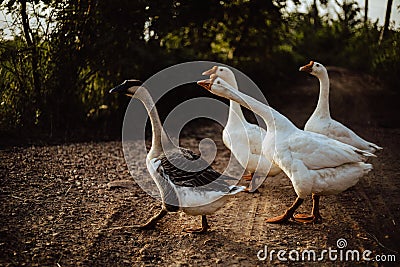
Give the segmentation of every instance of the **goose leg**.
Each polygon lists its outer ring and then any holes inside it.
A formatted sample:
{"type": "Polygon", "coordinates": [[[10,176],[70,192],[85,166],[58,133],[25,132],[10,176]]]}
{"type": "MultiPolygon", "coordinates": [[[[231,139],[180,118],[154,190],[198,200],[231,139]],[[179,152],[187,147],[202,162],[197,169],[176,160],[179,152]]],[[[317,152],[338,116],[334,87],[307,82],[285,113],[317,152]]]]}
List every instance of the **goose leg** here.
{"type": "Polygon", "coordinates": [[[299,206],[303,203],[304,199],[297,197],[292,206],[287,209],[284,214],[272,218],[266,219],[266,222],[269,223],[282,223],[286,222],[293,217],[294,212],[296,211],[299,206]]]}
{"type": "Polygon", "coordinates": [[[314,222],[317,223],[322,223],[322,216],[320,215],[319,208],[319,202],[320,196],[314,195],[313,196],[313,206],[312,213],[314,217],[314,222]]]}
{"type": "Polygon", "coordinates": [[[253,174],[251,173],[247,174],[246,174],[242,176],[243,179],[247,181],[251,181],[253,176],[253,174]]]}
{"type": "Polygon", "coordinates": [[[319,208],[319,204],[320,196],[313,194],[312,196],[313,202],[312,213],[311,215],[307,214],[296,214],[294,217],[297,222],[306,223],[321,223],[322,221],[322,216],[320,215],[319,208]]]}
{"type": "Polygon", "coordinates": [[[207,232],[207,230],[211,227],[208,224],[207,220],[206,215],[202,215],[202,224],[201,228],[191,228],[185,229],[186,232],[195,233],[203,233],[207,232]]]}
{"type": "Polygon", "coordinates": [[[145,229],[150,229],[154,228],[157,222],[165,216],[168,212],[164,207],[163,207],[160,212],[149,219],[146,223],[134,226],[134,228],[145,229]]]}
{"type": "Polygon", "coordinates": [[[253,177],[250,182],[248,187],[244,190],[244,192],[249,193],[254,193],[258,192],[257,189],[261,184],[264,180],[262,177],[255,175],[253,175],[253,177]]]}

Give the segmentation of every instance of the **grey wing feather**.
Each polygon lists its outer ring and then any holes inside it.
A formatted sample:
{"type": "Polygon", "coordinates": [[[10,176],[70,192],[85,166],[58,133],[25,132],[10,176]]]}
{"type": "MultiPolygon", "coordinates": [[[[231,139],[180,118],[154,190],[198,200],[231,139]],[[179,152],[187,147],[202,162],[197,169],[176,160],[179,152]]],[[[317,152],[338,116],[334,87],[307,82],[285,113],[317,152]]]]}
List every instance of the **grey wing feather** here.
{"type": "Polygon", "coordinates": [[[212,190],[226,191],[230,185],[226,182],[230,180],[235,181],[238,179],[223,175],[216,171],[204,160],[200,158],[200,156],[189,150],[180,148],[180,152],[177,151],[164,154],[158,157],[162,162],[157,170],[160,175],[169,180],[175,185],[187,187],[198,187],[208,185],[214,182],[212,190]]]}

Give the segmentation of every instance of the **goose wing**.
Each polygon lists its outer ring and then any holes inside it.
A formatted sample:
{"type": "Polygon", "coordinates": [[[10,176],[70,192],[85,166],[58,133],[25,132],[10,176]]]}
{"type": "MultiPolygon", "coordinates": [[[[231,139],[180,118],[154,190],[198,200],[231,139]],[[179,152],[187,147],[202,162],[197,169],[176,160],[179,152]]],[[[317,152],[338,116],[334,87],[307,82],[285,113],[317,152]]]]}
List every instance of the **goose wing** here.
{"type": "Polygon", "coordinates": [[[362,149],[373,153],[374,151],[378,149],[383,149],[375,144],[374,144],[367,141],[358,135],[352,130],[347,127],[341,123],[335,120],[331,120],[328,131],[328,137],[330,137],[338,140],[347,144],[353,145],[354,146],[360,149],[362,149]]]}
{"type": "Polygon", "coordinates": [[[229,191],[229,185],[226,181],[237,181],[237,179],[235,178],[223,175],[216,171],[203,159],[197,154],[187,149],[180,148],[180,151],[169,152],[158,157],[161,162],[156,171],[163,177],[170,180],[174,184],[178,186],[189,187],[198,187],[208,185],[214,182],[214,184],[210,187],[214,190],[223,191],[229,191]]]}
{"type": "Polygon", "coordinates": [[[291,136],[288,140],[292,158],[301,160],[308,167],[306,168],[315,170],[330,167],[336,167],[347,163],[362,162],[368,157],[374,156],[374,154],[358,149],[354,147],[332,139],[320,134],[309,132],[299,131],[291,136]]]}

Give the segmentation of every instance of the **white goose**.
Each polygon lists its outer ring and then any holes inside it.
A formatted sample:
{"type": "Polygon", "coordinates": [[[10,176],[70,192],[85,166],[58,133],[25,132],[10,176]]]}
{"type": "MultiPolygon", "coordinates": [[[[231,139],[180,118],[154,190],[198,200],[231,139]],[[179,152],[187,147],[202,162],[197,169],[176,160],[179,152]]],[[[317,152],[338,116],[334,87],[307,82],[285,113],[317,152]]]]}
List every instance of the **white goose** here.
{"type": "Polygon", "coordinates": [[[197,83],[215,94],[235,101],[254,112],[263,118],[267,125],[267,133],[263,143],[263,155],[269,160],[280,167],[290,179],[298,197],[290,208],[286,210],[284,214],[266,220],[270,223],[281,223],[293,218],[294,213],[308,195],[313,194],[313,207],[311,215],[300,215],[296,217],[296,221],[307,222],[321,222],[322,218],[319,212],[319,199],[321,195],[337,194],[356,184],[363,175],[369,172],[372,168],[371,164],[364,163],[367,157],[375,156],[373,154],[329,138],[323,135],[298,129],[295,125],[284,116],[272,108],[241,92],[234,89],[222,79],[213,74],[211,79],[201,81],[197,83]]]}
{"type": "Polygon", "coordinates": [[[175,212],[181,210],[190,215],[202,215],[202,228],[185,230],[199,233],[207,231],[209,227],[207,220],[206,215],[211,214],[223,206],[229,197],[243,191],[246,187],[230,185],[226,181],[231,180],[237,181],[237,179],[226,176],[219,173],[209,166],[207,162],[190,150],[173,145],[163,128],[156,109],[154,102],[147,89],[142,86],[142,82],[137,80],[126,80],[124,83],[110,90],[110,93],[116,92],[125,94],[138,99],[143,103],[149,115],[152,127],[152,144],[146,158],[146,162],[149,173],[156,184],[160,192],[162,203],[162,209],[158,214],[151,218],[144,224],[135,226],[138,228],[150,228],[155,226],[156,222],[165,216],[168,211],[175,212]]]}
{"type": "MultiPolygon", "coordinates": [[[[244,116],[240,106],[237,102],[230,100],[230,104],[228,120],[223,132],[222,138],[225,145],[232,153],[241,165],[245,169],[246,173],[243,177],[246,180],[251,180],[250,187],[245,191],[253,192],[262,182],[266,175],[273,176],[281,172],[281,169],[274,165],[262,156],[261,146],[266,134],[266,130],[254,124],[249,123],[244,116]],[[263,174],[263,177],[257,175],[257,173],[263,174]]],[[[238,90],[238,85],[234,73],[229,68],[222,66],[215,66],[209,70],[202,73],[204,75],[209,75],[216,74],[223,79],[236,90],[238,90]]]]}
{"type": "Polygon", "coordinates": [[[360,149],[373,153],[377,150],[381,150],[382,147],[367,141],[357,135],[356,133],[339,122],[331,118],[329,106],[329,79],[327,70],[323,65],[317,62],[311,61],[310,63],[300,68],[299,71],[307,72],[317,77],[320,83],[320,92],[317,106],[314,112],[306,123],[304,130],[322,134],[334,139],[353,146],[360,149]]]}

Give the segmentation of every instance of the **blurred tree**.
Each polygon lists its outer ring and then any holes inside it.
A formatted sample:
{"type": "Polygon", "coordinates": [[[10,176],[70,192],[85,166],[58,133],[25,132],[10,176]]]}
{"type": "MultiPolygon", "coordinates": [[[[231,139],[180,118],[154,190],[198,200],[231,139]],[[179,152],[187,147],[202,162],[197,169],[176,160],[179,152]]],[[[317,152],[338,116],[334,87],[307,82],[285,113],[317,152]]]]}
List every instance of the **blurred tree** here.
{"type": "Polygon", "coordinates": [[[39,71],[39,65],[38,50],[36,38],[32,31],[30,26],[29,19],[27,11],[27,2],[28,1],[24,0],[15,1],[20,4],[20,14],[22,21],[23,30],[26,42],[28,47],[31,51],[32,76],[33,80],[34,88],[36,95],[33,100],[40,100],[41,82],[39,71]]]}
{"type": "Polygon", "coordinates": [[[368,20],[368,13],[369,1],[367,0],[365,0],[364,7],[365,5],[364,10],[364,23],[367,24],[368,20]]]}
{"type": "Polygon", "coordinates": [[[393,0],[388,0],[387,3],[386,11],[385,16],[384,26],[383,26],[379,40],[379,43],[380,45],[383,39],[387,33],[389,26],[391,14],[392,4],[393,4],[393,0]]]}
{"type": "MultiPolygon", "coordinates": [[[[286,0],[235,0],[231,1],[153,0],[0,0],[0,6],[12,20],[1,33],[0,48],[0,132],[6,130],[70,137],[81,133],[85,135],[106,136],[115,127],[116,120],[109,120],[111,114],[123,115],[125,105],[120,105],[118,97],[106,94],[109,88],[127,78],[145,79],[167,66],[190,60],[214,60],[231,65],[244,71],[259,84],[268,84],[268,91],[293,79],[294,75],[287,75],[287,71],[295,69],[307,59],[316,59],[327,64],[344,65],[391,78],[384,80],[390,86],[399,85],[399,79],[390,74],[399,70],[398,31],[393,31],[383,39],[380,49],[376,41],[380,37],[378,24],[365,23],[355,1],[344,1],[314,0],[306,12],[285,12],[288,5],[286,0]],[[325,15],[323,10],[334,3],[338,16],[325,15]]],[[[301,1],[293,0],[294,4],[300,7],[301,1]]],[[[120,101],[129,101],[123,97],[120,101]]]]}
{"type": "MultiPolygon", "coordinates": [[[[4,111],[7,118],[7,112],[11,113],[15,120],[7,123],[10,127],[14,122],[13,126],[22,125],[29,128],[39,124],[43,108],[43,89],[42,85],[45,81],[48,64],[47,51],[48,47],[49,35],[48,28],[43,27],[42,22],[45,17],[42,13],[49,1],[42,1],[10,0],[8,1],[0,1],[0,5],[14,20],[12,28],[8,30],[13,34],[13,40],[6,39],[3,43],[3,57],[0,61],[2,71],[8,78],[3,84],[14,87],[8,91],[8,100],[14,99],[16,103],[12,103],[9,101],[3,101],[4,111]],[[29,101],[29,104],[24,103],[29,101]]],[[[49,12],[48,17],[53,16],[49,12]]]]}
{"type": "Polygon", "coordinates": [[[346,41],[354,31],[357,30],[357,26],[361,24],[361,20],[359,15],[361,10],[357,2],[353,0],[351,1],[345,1],[341,3],[337,0],[336,1],[336,2],[340,9],[340,12],[337,12],[338,22],[340,25],[342,36],[346,41]]]}

